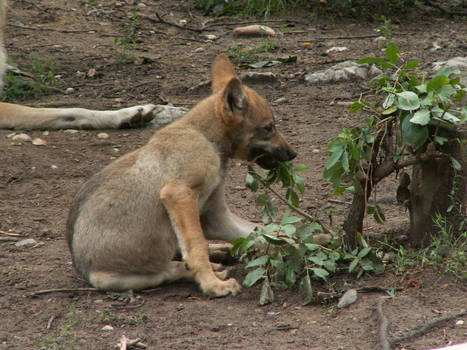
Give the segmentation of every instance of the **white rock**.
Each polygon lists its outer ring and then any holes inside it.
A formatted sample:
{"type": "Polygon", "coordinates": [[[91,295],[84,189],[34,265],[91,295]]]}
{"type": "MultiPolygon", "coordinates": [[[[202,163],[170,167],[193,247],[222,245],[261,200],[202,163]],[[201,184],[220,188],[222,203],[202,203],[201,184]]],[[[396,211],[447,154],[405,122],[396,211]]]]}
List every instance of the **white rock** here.
{"type": "Polygon", "coordinates": [[[204,48],[200,47],[196,48],[193,52],[195,53],[199,53],[204,51],[204,48]]]}
{"type": "Polygon", "coordinates": [[[48,136],[49,135],[49,131],[43,131],[42,134],[44,136],[48,136]]]}
{"type": "Polygon", "coordinates": [[[353,79],[368,79],[373,77],[382,73],[375,65],[371,65],[365,64],[360,65],[355,62],[351,61],[346,61],[335,65],[328,69],[320,71],[312,72],[306,74],[304,79],[306,83],[310,84],[325,83],[345,81],[353,79]]]}
{"type": "Polygon", "coordinates": [[[312,153],[320,153],[320,149],[314,149],[313,148],[312,153]]]}
{"type": "Polygon", "coordinates": [[[463,326],[464,325],[464,321],[462,320],[457,320],[455,324],[457,327],[463,326]]]}
{"type": "Polygon", "coordinates": [[[288,101],[289,100],[285,97],[281,97],[277,99],[273,102],[279,104],[283,103],[287,103],[288,101]]]}
{"type": "Polygon", "coordinates": [[[70,87],[65,90],[65,94],[70,94],[74,93],[75,89],[71,87],[70,87]]]}
{"type": "Polygon", "coordinates": [[[27,239],[25,239],[20,241],[16,243],[15,244],[16,247],[21,248],[25,248],[29,247],[34,246],[37,244],[37,241],[31,238],[27,239]]]}
{"type": "Polygon", "coordinates": [[[15,141],[30,142],[32,140],[30,136],[29,135],[24,133],[19,133],[21,134],[14,135],[12,138],[13,141],[15,141]]]}
{"type": "Polygon", "coordinates": [[[208,40],[216,40],[217,38],[217,36],[212,34],[207,34],[209,35],[205,35],[205,38],[208,40]]]}
{"type": "Polygon", "coordinates": [[[339,300],[338,304],[337,305],[338,308],[343,308],[348,306],[354,303],[357,299],[357,291],[354,289],[349,289],[349,290],[345,292],[339,300]]]}
{"type": "Polygon", "coordinates": [[[275,31],[271,28],[267,26],[261,25],[248,25],[250,26],[238,27],[233,30],[233,34],[237,36],[274,36],[276,35],[275,31]]]}
{"type": "Polygon", "coordinates": [[[147,127],[152,128],[159,128],[168,124],[181,117],[187,113],[188,109],[181,107],[176,107],[168,105],[157,105],[153,113],[156,116],[148,123],[147,127]]]}
{"type": "Polygon", "coordinates": [[[33,138],[32,144],[38,146],[42,146],[47,145],[47,142],[44,140],[40,138],[35,138],[34,140],[33,138]]]}
{"type": "Polygon", "coordinates": [[[102,327],[102,330],[105,331],[110,331],[114,330],[113,326],[109,325],[104,325],[106,326],[102,327]]]}
{"type": "Polygon", "coordinates": [[[53,169],[57,169],[59,168],[55,165],[51,165],[51,168],[53,169]]]}
{"type": "Polygon", "coordinates": [[[106,133],[102,132],[97,134],[97,138],[101,139],[105,139],[109,138],[109,135],[106,133]]]}
{"type": "Polygon", "coordinates": [[[74,129],[66,129],[65,128],[64,133],[73,134],[75,134],[79,132],[78,130],[74,129]]]}
{"type": "Polygon", "coordinates": [[[337,47],[331,47],[330,49],[326,50],[326,53],[337,52],[341,52],[346,51],[349,49],[346,47],[339,47],[335,46],[337,47]]]}

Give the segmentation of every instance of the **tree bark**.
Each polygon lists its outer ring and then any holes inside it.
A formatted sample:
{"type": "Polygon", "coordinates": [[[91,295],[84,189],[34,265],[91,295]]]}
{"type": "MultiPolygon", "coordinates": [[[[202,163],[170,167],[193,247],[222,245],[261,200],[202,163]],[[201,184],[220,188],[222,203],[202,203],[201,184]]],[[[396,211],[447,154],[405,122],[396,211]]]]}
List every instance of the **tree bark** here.
{"type": "Polygon", "coordinates": [[[460,162],[462,169],[457,171],[453,168],[451,160],[447,156],[442,158],[435,158],[415,164],[413,168],[411,185],[410,190],[410,225],[409,238],[412,243],[417,246],[425,246],[429,243],[431,235],[437,235],[441,230],[435,225],[433,220],[438,213],[446,218],[448,224],[459,234],[460,224],[465,220],[466,178],[466,157],[467,151],[466,147],[455,140],[447,143],[440,149],[443,153],[448,154],[460,162]],[[450,211],[447,210],[454,205],[450,211]]]}

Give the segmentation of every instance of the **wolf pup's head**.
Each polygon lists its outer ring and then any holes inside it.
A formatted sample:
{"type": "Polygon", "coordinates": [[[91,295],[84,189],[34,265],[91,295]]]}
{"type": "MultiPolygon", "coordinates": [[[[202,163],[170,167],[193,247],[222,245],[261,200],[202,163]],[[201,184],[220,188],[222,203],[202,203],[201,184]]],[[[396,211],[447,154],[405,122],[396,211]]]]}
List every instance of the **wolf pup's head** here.
{"type": "Polygon", "coordinates": [[[255,162],[264,169],[273,169],[278,162],[289,161],[295,158],[297,154],[290,146],[276,128],[273,113],[264,99],[252,89],[242,84],[238,78],[231,63],[226,55],[222,54],[216,57],[212,67],[212,92],[218,94],[218,99],[216,103],[216,114],[227,139],[230,141],[231,157],[255,162]]]}

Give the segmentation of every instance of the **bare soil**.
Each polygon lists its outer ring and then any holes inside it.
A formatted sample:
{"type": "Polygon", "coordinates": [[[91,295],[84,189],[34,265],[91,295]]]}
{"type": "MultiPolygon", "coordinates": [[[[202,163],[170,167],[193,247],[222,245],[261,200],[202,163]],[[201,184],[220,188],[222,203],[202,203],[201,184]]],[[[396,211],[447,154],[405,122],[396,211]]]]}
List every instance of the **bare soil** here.
{"type": "MultiPolygon", "coordinates": [[[[262,307],[258,306],[259,286],[244,290],[236,297],[207,299],[194,284],[179,283],[136,294],[134,302],[127,304],[112,294],[89,292],[50,293],[32,298],[26,295],[35,291],[56,288],[84,288],[89,287],[74,274],[64,236],[64,227],[72,197],[82,182],[115,158],[144,144],[154,131],[148,129],[108,130],[109,138],[99,139],[96,131],[80,131],[76,133],[29,131],[29,135],[46,139],[46,146],[12,143],[9,130],[0,130],[0,231],[20,234],[20,238],[33,238],[40,244],[20,249],[10,242],[0,242],[0,349],[113,349],[122,335],[139,339],[151,349],[373,349],[379,348],[375,307],[381,292],[360,293],[358,302],[345,309],[337,310],[335,300],[303,306],[296,290],[278,292],[275,303],[262,307]],[[110,324],[114,330],[101,330],[110,324]]],[[[100,109],[117,108],[137,104],[170,102],[177,106],[191,107],[210,92],[206,89],[189,92],[189,88],[208,78],[210,64],[216,55],[242,44],[245,51],[263,45],[265,38],[235,38],[230,32],[241,19],[213,20],[202,33],[151,21],[157,13],[172,24],[186,19],[190,28],[199,28],[209,19],[195,9],[193,1],[146,1],[143,7],[139,1],[44,1],[10,1],[6,41],[10,59],[25,70],[40,58],[53,59],[52,73],[59,75],[57,88],[74,87],[74,93],[66,95],[56,91],[20,102],[34,106],[76,106],[100,109]],[[137,64],[121,62],[122,45],[115,45],[115,38],[123,38],[133,12],[141,14],[136,33],[137,45],[131,45],[125,53],[137,57],[137,64]],[[221,37],[211,43],[203,39],[206,33],[221,37]],[[76,72],[88,73],[91,68],[98,72],[92,77],[84,77],[76,72]]],[[[327,158],[326,145],[342,128],[361,124],[361,116],[349,114],[349,103],[363,91],[362,81],[306,86],[300,78],[304,72],[323,69],[341,61],[381,54],[381,46],[371,37],[380,23],[363,20],[314,20],[307,12],[267,24],[286,33],[271,40],[277,47],[271,52],[253,54],[253,62],[296,54],[297,62],[258,70],[274,72],[280,78],[277,82],[252,85],[270,101],[278,120],[278,127],[300,154],[295,162],[310,165],[305,175],[307,188],[302,207],[326,220],[326,211],[333,210],[338,215],[346,209],[345,204],[331,203],[331,186],[321,177],[327,158]],[[332,46],[347,46],[348,51],[325,54],[332,46]],[[287,101],[273,102],[284,96],[287,101]]],[[[355,276],[341,275],[333,281],[335,290],[365,286],[399,288],[395,297],[384,302],[384,312],[390,323],[389,333],[394,337],[434,319],[459,312],[466,307],[466,284],[429,266],[416,266],[400,276],[389,269],[382,277],[369,276],[356,281],[355,276]]],[[[442,18],[426,11],[400,16],[393,38],[407,57],[420,60],[428,72],[432,62],[467,54],[467,23],[465,18],[442,18]],[[441,50],[429,51],[434,42],[441,46],[441,50]]],[[[395,178],[384,183],[378,195],[391,199],[382,202],[389,223],[382,227],[370,220],[365,221],[365,235],[386,235],[392,240],[406,232],[408,214],[394,203],[395,178]]],[[[229,202],[234,211],[252,220],[260,220],[260,209],[254,206],[255,196],[244,187],[245,164],[232,160],[227,181],[229,202]]],[[[466,340],[467,326],[455,326],[455,320],[443,323],[424,335],[396,345],[396,349],[423,349],[466,340]]],[[[246,274],[241,263],[232,266],[232,275],[241,280],[246,274]]],[[[325,287],[317,280],[313,286],[318,291],[325,287]]]]}

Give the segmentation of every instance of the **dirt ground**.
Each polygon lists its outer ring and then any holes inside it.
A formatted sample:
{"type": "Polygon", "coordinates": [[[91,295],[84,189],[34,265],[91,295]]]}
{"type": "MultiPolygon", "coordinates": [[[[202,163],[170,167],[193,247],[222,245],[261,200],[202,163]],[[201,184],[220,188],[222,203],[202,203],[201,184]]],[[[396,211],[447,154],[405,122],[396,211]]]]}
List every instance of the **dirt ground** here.
{"type": "MultiPolygon", "coordinates": [[[[113,349],[122,335],[139,339],[151,349],[373,349],[379,348],[375,306],[382,293],[363,293],[356,303],[339,311],[334,301],[302,306],[296,290],[278,292],[275,303],[262,307],[258,306],[259,286],[244,290],[236,297],[208,300],[193,284],[180,283],[137,294],[133,303],[126,304],[112,294],[89,292],[50,293],[33,298],[25,296],[30,292],[55,288],[84,288],[89,287],[74,274],[64,236],[65,223],[73,194],[87,178],[117,157],[145,144],[154,131],[147,129],[107,130],[109,139],[97,138],[98,131],[80,131],[76,133],[28,131],[29,136],[43,138],[48,145],[12,144],[8,130],[0,130],[0,230],[36,240],[38,245],[18,249],[12,242],[0,242],[0,349],[113,349]]],[[[209,19],[195,9],[193,1],[69,1],[45,0],[40,2],[11,0],[5,39],[10,59],[24,71],[40,58],[51,58],[59,89],[75,88],[70,95],[55,91],[21,103],[36,106],[76,106],[104,109],[147,103],[171,103],[177,106],[190,107],[210,92],[206,90],[187,91],[191,87],[208,78],[210,64],[217,53],[229,52],[233,59],[234,48],[241,43],[244,51],[264,46],[265,38],[240,39],[232,36],[231,31],[242,19],[216,19],[200,33],[149,20],[158,14],[173,24],[185,19],[189,28],[198,28],[209,19]],[[135,39],[138,43],[127,48],[115,43],[135,21],[130,20],[133,12],[139,14],[135,39]],[[123,53],[137,58],[137,64],[121,62],[123,53]],[[211,43],[203,39],[207,33],[220,37],[211,43]],[[95,68],[94,77],[84,76],[77,71],[87,73],[95,68]]],[[[252,54],[253,62],[291,55],[298,56],[297,62],[257,70],[277,73],[278,81],[252,85],[270,101],[278,120],[278,127],[299,153],[296,162],[310,165],[305,175],[307,186],[302,207],[326,219],[325,212],[330,209],[338,213],[345,209],[344,205],[329,202],[332,187],[321,177],[327,158],[326,145],[342,128],[361,124],[361,118],[348,114],[349,104],[364,89],[361,81],[306,86],[300,78],[304,72],[319,70],[345,60],[380,54],[380,47],[373,37],[380,21],[315,19],[305,12],[268,24],[284,34],[270,40],[276,47],[270,52],[252,54]],[[350,50],[325,54],[332,46],[346,46],[350,50]]],[[[395,297],[384,302],[384,311],[390,323],[389,332],[393,338],[429,321],[459,312],[466,307],[466,284],[427,266],[419,266],[400,276],[389,270],[382,276],[357,279],[346,274],[334,280],[336,289],[366,286],[399,288],[395,297]],[[420,285],[408,282],[413,277],[420,285]]],[[[428,72],[431,62],[467,54],[467,22],[464,18],[448,19],[421,12],[402,17],[394,34],[394,40],[408,57],[420,60],[428,72]],[[443,49],[430,51],[435,41],[443,49]]],[[[254,206],[254,196],[244,186],[245,164],[232,160],[227,181],[229,203],[234,211],[252,220],[260,220],[260,209],[254,206]]],[[[424,349],[467,340],[467,326],[455,326],[455,320],[444,323],[422,336],[396,345],[396,349],[424,349]]],[[[407,227],[407,213],[389,200],[383,206],[389,222],[382,228],[370,220],[365,223],[365,234],[404,234],[407,227]]],[[[381,188],[379,196],[394,197],[395,179],[389,179],[381,188]]],[[[232,275],[241,281],[245,275],[242,263],[232,266],[232,275]]],[[[314,288],[324,287],[316,280],[314,288]]]]}

